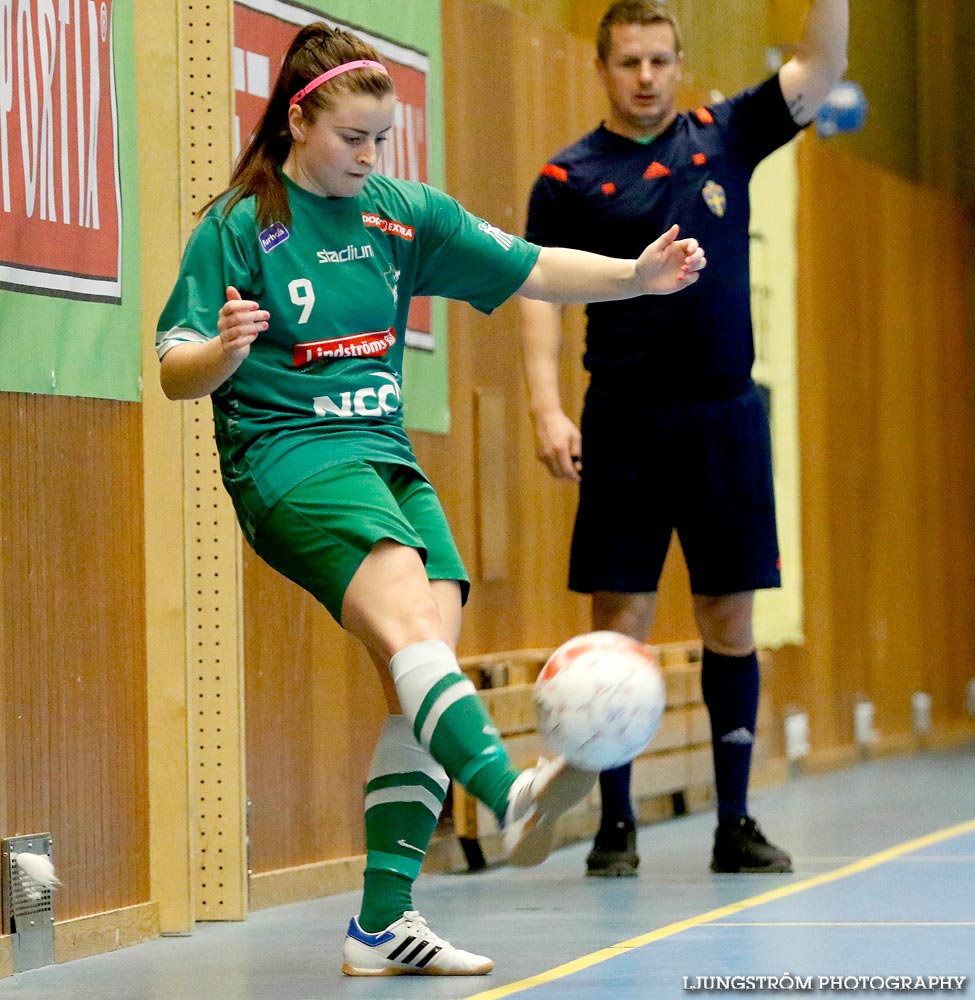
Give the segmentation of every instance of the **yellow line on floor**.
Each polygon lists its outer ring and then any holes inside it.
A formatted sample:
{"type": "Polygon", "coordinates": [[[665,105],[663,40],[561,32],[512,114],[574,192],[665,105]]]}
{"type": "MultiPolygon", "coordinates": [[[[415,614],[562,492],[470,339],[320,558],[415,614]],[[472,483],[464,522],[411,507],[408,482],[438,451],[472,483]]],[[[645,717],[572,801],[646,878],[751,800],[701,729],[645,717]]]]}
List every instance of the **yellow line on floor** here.
{"type": "Polygon", "coordinates": [[[778,900],[821,885],[828,884],[870,869],[910,853],[964,834],[975,832],[975,818],[903,843],[868,856],[834,870],[784,885],[772,890],[665,926],[658,929],[579,958],[537,975],[500,987],[472,995],[465,1000],[501,1000],[512,995],[565,977],[608,960],[629,951],[764,904],[778,900]]]}
{"type": "Polygon", "coordinates": [[[906,927],[975,927],[975,921],[764,921],[736,921],[717,925],[717,929],[734,929],[743,927],[906,927]]]}

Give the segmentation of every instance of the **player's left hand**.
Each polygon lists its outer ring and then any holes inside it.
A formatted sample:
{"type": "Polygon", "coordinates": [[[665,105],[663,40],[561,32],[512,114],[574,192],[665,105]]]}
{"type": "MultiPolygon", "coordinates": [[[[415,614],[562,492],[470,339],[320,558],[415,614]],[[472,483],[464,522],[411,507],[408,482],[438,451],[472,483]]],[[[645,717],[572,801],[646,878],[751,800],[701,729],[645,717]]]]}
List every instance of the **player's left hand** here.
{"type": "Polygon", "coordinates": [[[704,251],[695,238],[678,239],[679,227],[675,224],[645,249],[636,262],[635,275],[637,281],[647,294],[669,294],[687,287],[697,281],[700,273],[707,263],[704,251]]]}

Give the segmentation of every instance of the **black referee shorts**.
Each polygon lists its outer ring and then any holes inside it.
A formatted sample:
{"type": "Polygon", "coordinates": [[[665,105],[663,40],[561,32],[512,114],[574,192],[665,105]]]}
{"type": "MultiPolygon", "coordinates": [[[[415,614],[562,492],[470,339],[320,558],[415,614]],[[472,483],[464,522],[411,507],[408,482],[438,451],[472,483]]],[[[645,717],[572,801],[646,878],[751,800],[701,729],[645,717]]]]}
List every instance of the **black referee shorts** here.
{"type": "Polygon", "coordinates": [[[693,594],[720,595],[780,586],[779,555],[776,529],[769,424],[764,404],[755,386],[733,398],[702,402],[644,400],[634,387],[625,390],[589,387],[581,423],[583,473],[570,559],[569,588],[578,592],[640,593],[656,591],[672,533],[676,530],[687,562],[693,594]]]}

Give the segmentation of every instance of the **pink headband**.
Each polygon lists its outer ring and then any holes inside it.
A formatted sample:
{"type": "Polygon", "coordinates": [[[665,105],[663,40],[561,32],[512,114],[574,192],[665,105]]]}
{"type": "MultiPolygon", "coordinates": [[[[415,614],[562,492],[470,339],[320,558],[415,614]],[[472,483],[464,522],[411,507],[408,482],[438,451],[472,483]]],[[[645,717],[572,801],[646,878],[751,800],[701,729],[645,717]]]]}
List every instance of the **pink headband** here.
{"type": "Polygon", "coordinates": [[[330,79],[340,74],[357,69],[370,68],[379,70],[388,75],[388,71],[384,65],[376,61],[370,60],[357,60],[341,64],[313,79],[290,99],[290,105],[294,105],[300,101],[309,93],[330,79]]]}

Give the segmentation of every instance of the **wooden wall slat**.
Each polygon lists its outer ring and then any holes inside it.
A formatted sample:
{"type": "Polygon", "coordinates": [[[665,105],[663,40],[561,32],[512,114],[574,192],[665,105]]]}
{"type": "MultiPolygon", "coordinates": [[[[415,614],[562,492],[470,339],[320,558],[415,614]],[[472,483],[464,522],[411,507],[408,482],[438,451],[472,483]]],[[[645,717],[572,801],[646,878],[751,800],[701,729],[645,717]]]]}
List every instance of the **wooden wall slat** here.
{"type": "Polygon", "coordinates": [[[954,0],[920,0],[915,6],[917,33],[916,84],[919,122],[924,123],[917,133],[919,179],[930,186],[965,197],[965,169],[972,161],[962,155],[970,149],[971,132],[967,102],[958,103],[959,86],[963,86],[970,72],[967,46],[959,45],[958,29],[968,4],[954,0]],[[959,49],[967,53],[959,60],[959,49]]]}
{"type": "Polygon", "coordinates": [[[0,829],[4,836],[50,831],[63,888],[57,895],[55,914],[58,919],[134,904],[148,899],[148,819],[145,795],[146,776],[144,560],[142,548],[141,419],[138,405],[97,400],[0,393],[0,556],[5,568],[0,584],[0,615],[3,621],[3,722],[5,798],[0,799],[0,829]]]}
{"type": "Polygon", "coordinates": [[[150,894],[159,905],[159,922],[163,932],[187,933],[194,920],[192,864],[198,841],[192,828],[188,778],[191,754],[188,701],[191,687],[187,668],[187,554],[184,542],[184,501],[187,489],[182,445],[184,408],[165,398],[159,382],[159,362],[155,352],[155,328],[178,268],[182,248],[181,227],[185,207],[181,198],[181,160],[179,154],[179,12],[174,5],[138,4],[134,9],[136,35],[139,119],[152,125],[139,132],[141,256],[155,263],[141,274],[143,333],[143,475],[149,511],[145,521],[146,579],[146,673],[149,759],[148,796],[150,815],[150,894]]]}
{"type": "Polygon", "coordinates": [[[474,448],[477,489],[475,507],[478,531],[477,564],[479,579],[486,581],[502,581],[508,578],[510,501],[505,423],[506,393],[500,389],[474,388],[476,417],[474,448]]]}

